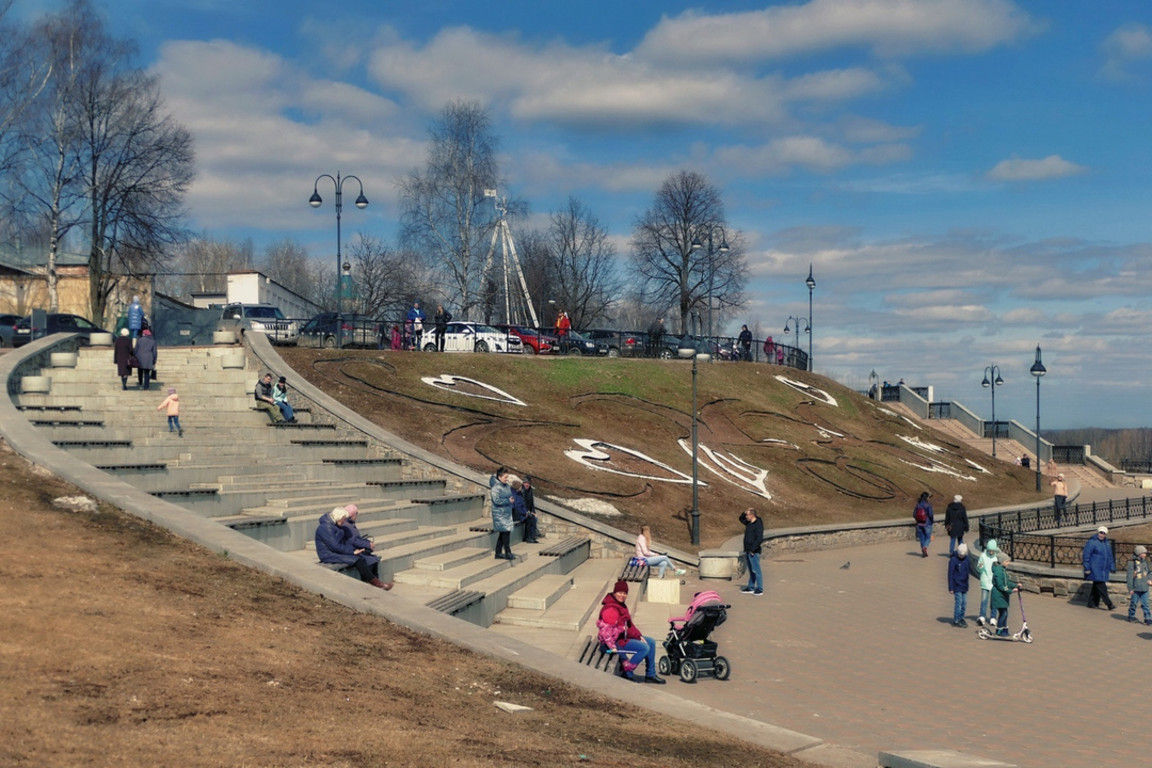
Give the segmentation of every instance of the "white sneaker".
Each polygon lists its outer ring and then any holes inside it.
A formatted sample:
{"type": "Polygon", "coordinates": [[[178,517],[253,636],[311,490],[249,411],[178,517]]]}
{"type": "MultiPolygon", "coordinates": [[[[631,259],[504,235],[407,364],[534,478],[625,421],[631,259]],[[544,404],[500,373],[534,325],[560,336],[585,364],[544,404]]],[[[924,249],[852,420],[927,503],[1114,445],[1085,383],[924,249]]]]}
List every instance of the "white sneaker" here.
{"type": "Polygon", "coordinates": [[[985,619],[983,616],[979,616],[976,621],[978,626],[982,627],[986,624],[985,619]]]}
{"type": "Polygon", "coordinates": [[[686,574],[686,570],[684,569],[676,569],[675,571],[675,575],[678,576],[682,576],[686,574]]]}

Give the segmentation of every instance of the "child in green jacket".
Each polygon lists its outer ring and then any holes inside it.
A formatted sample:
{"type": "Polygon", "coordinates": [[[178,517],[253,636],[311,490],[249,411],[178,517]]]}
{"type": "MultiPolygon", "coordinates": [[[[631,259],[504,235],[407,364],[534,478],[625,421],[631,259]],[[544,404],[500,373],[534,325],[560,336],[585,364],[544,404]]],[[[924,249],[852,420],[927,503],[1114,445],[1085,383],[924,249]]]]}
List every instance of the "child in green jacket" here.
{"type": "Polygon", "coordinates": [[[1009,636],[1007,620],[1007,615],[1010,597],[1012,593],[1018,590],[1018,584],[1009,578],[1005,566],[1011,560],[1008,556],[1001,553],[992,567],[993,586],[990,603],[990,609],[994,616],[991,622],[997,629],[997,635],[1004,636],[1009,636]]]}

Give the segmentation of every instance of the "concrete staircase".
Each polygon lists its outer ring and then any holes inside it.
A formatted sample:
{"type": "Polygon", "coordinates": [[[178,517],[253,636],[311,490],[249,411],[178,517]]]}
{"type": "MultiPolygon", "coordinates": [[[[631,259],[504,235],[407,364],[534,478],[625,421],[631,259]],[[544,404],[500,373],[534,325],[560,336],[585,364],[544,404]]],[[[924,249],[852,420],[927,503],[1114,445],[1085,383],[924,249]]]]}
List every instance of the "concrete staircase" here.
{"type": "Polygon", "coordinates": [[[555,541],[513,544],[514,561],[494,559],[495,533],[490,531],[482,493],[452,494],[444,477],[430,477],[414,463],[337,421],[321,410],[297,409],[299,424],[272,425],[265,413],[254,410],[251,394],[258,372],[236,367],[236,348],[161,348],[158,367],[161,375],[149,391],[140,391],[133,380],[122,390],[109,348],[82,348],[72,365],[42,369],[41,374],[52,378],[49,393],[12,396],[30,422],[69,453],[153,495],[239,531],[275,549],[316,563],[313,537],[319,517],[339,505],[354,503],[359,507],[360,532],[374,539],[382,578],[395,581],[397,592],[483,626],[548,627],[567,635],[569,646],[619,571],[620,561],[590,561],[588,540],[573,539],[564,552],[555,552],[555,541]],[[180,393],[182,437],[168,431],[165,413],[156,410],[171,386],[180,393]]]}

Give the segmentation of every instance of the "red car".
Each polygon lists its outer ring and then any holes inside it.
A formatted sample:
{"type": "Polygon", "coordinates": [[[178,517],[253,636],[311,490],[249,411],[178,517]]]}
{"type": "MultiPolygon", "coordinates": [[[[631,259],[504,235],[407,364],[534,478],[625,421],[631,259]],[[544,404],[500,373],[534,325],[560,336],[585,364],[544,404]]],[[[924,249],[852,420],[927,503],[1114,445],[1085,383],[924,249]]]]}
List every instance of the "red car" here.
{"type": "Polygon", "coordinates": [[[548,354],[552,352],[557,342],[555,337],[541,334],[536,330],[525,326],[515,325],[495,325],[496,328],[519,338],[523,349],[530,354],[548,354]]]}

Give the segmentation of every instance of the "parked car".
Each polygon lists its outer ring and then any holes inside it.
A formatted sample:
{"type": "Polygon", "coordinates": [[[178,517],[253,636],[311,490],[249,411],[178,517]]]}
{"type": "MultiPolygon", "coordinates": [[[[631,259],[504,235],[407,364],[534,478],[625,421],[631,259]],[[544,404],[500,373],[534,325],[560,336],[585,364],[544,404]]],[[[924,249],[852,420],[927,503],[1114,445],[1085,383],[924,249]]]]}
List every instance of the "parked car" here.
{"type": "Polygon", "coordinates": [[[602,329],[583,330],[584,335],[588,338],[599,343],[608,345],[608,357],[629,356],[639,356],[643,350],[642,343],[638,344],[634,334],[628,332],[602,329]]]}
{"type": "MultiPolygon", "coordinates": [[[[445,352],[509,352],[518,353],[522,351],[522,344],[519,337],[485,324],[465,321],[455,321],[448,323],[445,335],[445,352]]],[[[435,335],[426,329],[423,335],[423,351],[436,351],[435,335]]]]}
{"type": "Polygon", "coordinates": [[[42,328],[32,328],[32,316],[20,319],[15,327],[11,345],[18,348],[37,338],[57,333],[81,333],[80,343],[86,345],[92,333],[108,333],[105,329],[101,328],[84,318],[76,315],[64,313],[48,313],[46,317],[46,326],[42,328]]]}
{"type": "Polygon", "coordinates": [[[9,347],[13,346],[13,338],[16,326],[22,318],[18,315],[4,314],[0,316],[0,347],[9,347]]]}
{"type": "Polygon", "coordinates": [[[268,304],[254,304],[232,303],[224,306],[221,310],[221,315],[216,327],[216,331],[234,331],[239,338],[248,331],[257,331],[266,333],[270,341],[276,344],[295,344],[299,334],[299,324],[294,320],[287,320],[278,307],[268,304]]]}
{"type": "Polygon", "coordinates": [[[364,315],[349,313],[343,313],[340,331],[338,335],[337,312],[324,312],[313,317],[300,329],[297,340],[297,345],[303,347],[312,347],[335,348],[339,336],[344,346],[365,347],[375,348],[378,343],[380,322],[364,315]]]}
{"type": "Polygon", "coordinates": [[[559,350],[562,354],[575,355],[607,356],[609,352],[608,345],[602,342],[596,342],[582,335],[578,332],[569,330],[564,336],[559,338],[559,350]]]}
{"type": "Polygon", "coordinates": [[[519,338],[521,342],[522,350],[530,354],[544,354],[551,353],[555,348],[557,341],[556,337],[543,334],[535,329],[526,326],[498,324],[493,327],[519,338]]]}

